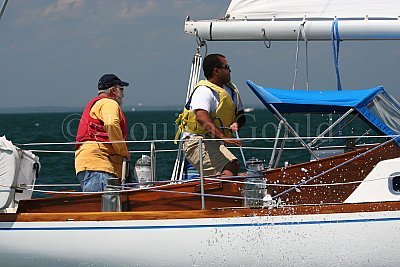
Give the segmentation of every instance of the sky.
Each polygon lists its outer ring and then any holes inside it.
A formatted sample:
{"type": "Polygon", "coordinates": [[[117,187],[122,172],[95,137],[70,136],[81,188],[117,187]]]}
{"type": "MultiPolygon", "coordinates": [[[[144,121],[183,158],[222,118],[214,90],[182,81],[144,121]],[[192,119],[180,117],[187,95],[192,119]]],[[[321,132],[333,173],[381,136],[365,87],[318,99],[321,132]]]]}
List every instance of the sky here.
{"type": "MultiPolygon", "coordinates": [[[[191,62],[196,46],[195,38],[184,33],[184,21],[187,15],[194,19],[220,18],[224,16],[230,1],[226,0],[42,0],[29,1],[22,0],[10,0],[0,23],[0,108],[50,107],[83,107],[97,92],[97,82],[102,73],[113,73],[131,84],[125,91],[124,107],[153,108],[184,105],[191,62]]],[[[245,107],[252,107],[262,104],[244,83],[248,78],[261,86],[288,89],[292,88],[294,74],[296,42],[272,42],[271,48],[267,49],[262,42],[208,42],[207,53],[221,53],[226,55],[231,66],[233,82],[239,87],[245,107]]],[[[399,72],[400,52],[397,41],[382,41],[356,42],[341,42],[340,67],[343,89],[365,89],[381,85],[396,98],[400,97],[398,86],[400,78],[399,72]]],[[[310,42],[308,48],[310,88],[321,90],[337,88],[330,42],[310,42]]],[[[296,88],[305,89],[305,45],[301,42],[300,51],[298,81],[296,88]]]]}

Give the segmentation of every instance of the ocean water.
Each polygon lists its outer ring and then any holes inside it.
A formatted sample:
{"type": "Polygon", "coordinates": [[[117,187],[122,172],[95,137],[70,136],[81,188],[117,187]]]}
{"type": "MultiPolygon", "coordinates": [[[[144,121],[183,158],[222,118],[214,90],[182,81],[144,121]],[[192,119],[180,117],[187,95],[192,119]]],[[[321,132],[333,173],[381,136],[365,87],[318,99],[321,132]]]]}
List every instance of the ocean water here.
{"type": "MultiPolygon", "coordinates": [[[[42,167],[36,184],[53,184],[78,183],[74,169],[74,146],[66,143],[74,141],[80,113],[32,113],[30,114],[0,114],[0,136],[4,135],[20,148],[36,150],[41,150],[33,153],[39,156],[42,167]],[[42,145],[27,145],[32,143],[39,143],[42,145]],[[49,144],[50,143],[57,143],[57,145],[49,144]]],[[[132,153],[131,165],[144,154],[149,154],[150,146],[150,140],[173,140],[176,130],[175,119],[179,112],[169,110],[165,111],[145,111],[125,112],[129,128],[129,140],[138,142],[129,144],[129,149],[132,153]]],[[[253,140],[257,138],[271,138],[275,136],[278,128],[278,121],[268,110],[257,109],[252,112],[246,114],[247,123],[240,131],[240,138],[253,138],[242,142],[245,148],[244,153],[246,160],[252,157],[265,160],[268,164],[274,143],[272,139],[264,140],[253,140]],[[250,149],[258,146],[268,147],[268,150],[250,149]]],[[[306,114],[288,115],[288,120],[301,136],[316,136],[339,116],[335,115],[306,114]]],[[[158,181],[170,179],[177,152],[168,150],[176,150],[178,146],[170,142],[156,142],[156,149],[161,151],[156,153],[156,172],[158,181]]],[[[281,166],[285,161],[291,164],[302,162],[309,159],[310,155],[305,150],[291,150],[282,154],[281,166]]],[[[355,121],[353,126],[347,127],[348,131],[340,133],[344,135],[363,135],[368,127],[361,121],[355,121]]],[[[238,157],[244,172],[242,157],[238,148],[232,148],[233,153],[238,157]]],[[[286,147],[297,147],[301,146],[299,142],[292,140],[286,141],[286,147]]],[[[339,145],[344,140],[336,140],[325,145],[339,145]]],[[[68,187],[59,189],[80,189],[68,187]]]]}

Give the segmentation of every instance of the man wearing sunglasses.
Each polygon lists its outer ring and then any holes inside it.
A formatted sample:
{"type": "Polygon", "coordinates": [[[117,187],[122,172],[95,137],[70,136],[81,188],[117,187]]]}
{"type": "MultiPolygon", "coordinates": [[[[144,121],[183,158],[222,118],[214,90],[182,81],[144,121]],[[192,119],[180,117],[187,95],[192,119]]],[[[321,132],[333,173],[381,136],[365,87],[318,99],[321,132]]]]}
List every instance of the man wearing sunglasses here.
{"type": "Polygon", "coordinates": [[[182,132],[182,139],[184,139],[183,148],[187,160],[198,170],[200,168],[199,145],[199,139],[203,139],[203,160],[203,171],[204,175],[221,175],[228,176],[237,175],[239,171],[239,164],[237,159],[224,145],[229,144],[241,146],[241,141],[232,138],[232,133],[236,131],[245,124],[245,119],[242,105],[238,90],[231,82],[231,69],[225,56],[220,54],[211,54],[206,56],[203,62],[203,71],[206,78],[198,83],[185,106],[185,111],[177,118],[177,123],[179,124],[177,136],[182,132]],[[207,140],[209,139],[222,139],[217,141],[207,140]]]}
{"type": "Polygon", "coordinates": [[[103,191],[109,181],[114,179],[118,180],[122,178],[122,164],[123,158],[129,158],[129,154],[127,146],[125,142],[128,132],[125,116],[121,109],[122,101],[124,94],[124,87],[129,85],[129,83],[122,81],[114,74],[105,74],[99,79],[98,86],[98,96],[90,100],[83,112],[78,128],[76,139],[77,142],[75,154],[75,166],[77,177],[84,192],[94,192],[103,191]]]}

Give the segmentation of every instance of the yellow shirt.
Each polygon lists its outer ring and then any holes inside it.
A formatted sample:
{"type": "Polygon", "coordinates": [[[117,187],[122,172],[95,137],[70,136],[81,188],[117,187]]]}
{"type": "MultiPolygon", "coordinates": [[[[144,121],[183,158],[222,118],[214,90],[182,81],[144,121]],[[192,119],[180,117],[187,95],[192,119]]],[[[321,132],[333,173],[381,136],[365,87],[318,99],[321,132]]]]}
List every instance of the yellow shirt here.
{"type": "MultiPolygon", "coordinates": [[[[125,142],[108,144],[100,143],[96,143],[92,141],[89,141],[81,145],[75,153],[75,167],[76,173],[87,170],[96,171],[102,171],[115,174],[117,177],[121,178],[122,174],[122,159],[129,156],[128,148],[125,142]]],[[[110,142],[119,141],[124,141],[124,140],[120,126],[120,120],[122,119],[120,116],[120,107],[116,101],[108,98],[102,98],[94,104],[90,112],[90,116],[96,119],[101,120],[104,124],[104,128],[108,135],[110,142]]]]}

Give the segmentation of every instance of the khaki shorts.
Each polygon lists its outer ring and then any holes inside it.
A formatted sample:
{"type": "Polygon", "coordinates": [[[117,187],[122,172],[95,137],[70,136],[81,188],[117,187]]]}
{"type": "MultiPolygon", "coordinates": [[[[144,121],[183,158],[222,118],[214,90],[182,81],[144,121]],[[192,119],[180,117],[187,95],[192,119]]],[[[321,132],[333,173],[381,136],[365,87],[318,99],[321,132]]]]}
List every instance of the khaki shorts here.
{"type": "Polygon", "coordinates": [[[184,152],[187,160],[198,170],[200,169],[199,146],[199,139],[203,139],[202,145],[203,163],[203,173],[205,176],[212,175],[220,174],[223,170],[226,165],[230,162],[237,159],[220,141],[210,141],[205,139],[201,136],[192,136],[184,142],[183,147],[184,152]]]}

